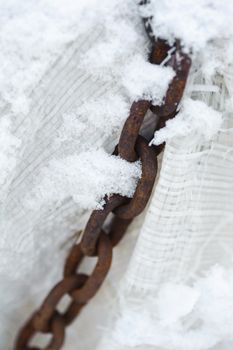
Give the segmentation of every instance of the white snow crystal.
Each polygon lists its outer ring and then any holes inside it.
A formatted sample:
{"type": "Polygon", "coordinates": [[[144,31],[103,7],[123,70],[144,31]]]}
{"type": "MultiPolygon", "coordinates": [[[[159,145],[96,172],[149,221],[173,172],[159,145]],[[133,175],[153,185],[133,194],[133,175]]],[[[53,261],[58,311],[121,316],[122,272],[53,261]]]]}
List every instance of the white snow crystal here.
{"type": "Polygon", "coordinates": [[[153,16],[152,25],[153,30],[156,35],[167,39],[171,42],[176,38],[181,39],[182,43],[188,48],[196,50],[204,49],[207,43],[212,40],[220,38],[220,39],[232,37],[233,33],[233,29],[230,25],[233,14],[233,5],[232,1],[226,0],[177,0],[173,1],[167,0],[150,0],[147,5],[142,6],[141,11],[143,16],[148,17],[152,15],[153,16]]]}
{"type": "Polygon", "coordinates": [[[220,338],[225,338],[229,340],[233,340],[232,328],[233,316],[233,269],[226,269],[220,266],[215,266],[205,277],[197,281],[195,285],[196,290],[198,290],[200,294],[200,298],[197,305],[197,311],[203,321],[203,327],[207,329],[209,334],[211,332],[216,334],[220,338]]]}
{"type": "Polygon", "coordinates": [[[57,132],[57,136],[54,140],[54,144],[55,148],[59,147],[64,150],[64,144],[66,144],[70,154],[72,149],[75,151],[75,147],[82,148],[86,150],[92,142],[92,139],[98,131],[101,135],[101,139],[96,139],[95,148],[104,144],[105,140],[112,138],[119,134],[129,113],[129,105],[121,95],[115,95],[108,93],[100,98],[94,98],[84,102],[69,112],[63,115],[63,122],[57,132]],[[84,135],[86,135],[85,142],[80,143],[80,139],[84,135]]]}
{"type": "Polygon", "coordinates": [[[171,80],[174,76],[174,72],[171,68],[167,67],[163,67],[158,65],[154,65],[145,60],[141,55],[137,55],[126,65],[124,73],[123,84],[125,88],[126,88],[132,99],[137,100],[141,98],[152,100],[155,105],[160,105],[167,90],[169,84],[171,80]]]}
{"type": "Polygon", "coordinates": [[[0,60],[1,64],[0,79],[0,99],[11,104],[15,113],[25,113],[29,111],[30,99],[28,96],[48,67],[54,61],[66,44],[70,42],[77,36],[80,31],[80,25],[76,18],[87,5],[94,2],[94,0],[78,1],[79,2],[61,0],[57,2],[52,0],[47,1],[41,0],[36,1],[32,0],[27,0],[19,3],[17,0],[7,2],[0,0],[0,60]]]}
{"type": "Polygon", "coordinates": [[[134,194],[136,184],[141,174],[140,162],[130,163],[116,156],[111,156],[102,149],[98,149],[100,150],[83,152],[78,155],[72,155],[62,159],[56,160],[52,160],[47,167],[42,169],[39,182],[25,201],[25,206],[33,208],[37,208],[43,205],[58,205],[68,198],[72,198],[79,208],[86,209],[100,209],[104,203],[103,199],[104,195],[118,194],[130,197],[134,194]]]}
{"type": "MultiPolygon", "coordinates": [[[[1,259],[3,279],[11,282],[4,285],[2,295],[7,293],[7,288],[18,273],[17,287],[8,289],[9,308],[2,304],[3,320],[0,335],[2,347],[9,348],[13,334],[6,334],[12,327],[16,329],[17,318],[22,319],[22,295],[27,291],[33,298],[26,302],[28,306],[36,294],[32,290],[33,280],[42,275],[48,261],[42,249],[51,249],[51,241],[56,234],[56,244],[68,236],[72,228],[77,226],[76,207],[80,214],[85,209],[103,208],[105,194],[109,196],[114,192],[131,198],[141,174],[140,162],[129,163],[107,152],[119,136],[121,128],[128,115],[132,99],[151,98],[154,104],[160,104],[174,73],[171,68],[151,65],[147,60],[150,45],[134,0],[34,0],[0,0],[0,106],[1,110],[0,129],[0,186],[5,189],[5,181],[10,181],[8,201],[2,203],[1,259]],[[74,66],[82,78],[76,94],[68,75],[63,81],[61,73],[68,74],[61,63],[68,66],[72,75],[74,66]],[[85,93],[86,86],[96,87],[97,92],[90,90],[89,99],[85,93]],[[52,89],[57,82],[52,72],[58,73],[59,84],[52,89]],[[64,210],[66,199],[71,211],[64,210]],[[23,288],[26,279],[32,286],[23,288]],[[47,79],[54,84],[49,91],[47,79]],[[60,96],[62,103],[53,103],[60,96]],[[21,266],[25,258],[27,269],[21,266]],[[33,271],[25,274],[23,269],[33,271]],[[102,34],[95,37],[100,29],[102,34]],[[84,84],[89,79],[90,84],[84,84]],[[59,231],[53,229],[59,226],[59,231]]],[[[135,309],[130,302],[124,307],[125,312],[115,325],[115,337],[125,345],[145,347],[187,350],[199,350],[211,348],[223,340],[232,341],[233,307],[233,270],[216,267],[193,282],[170,283],[159,287],[158,295],[148,296],[135,309]]],[[[142,16],[153,16],[152,26],[156,35],[167,39],[171,42],[178,37],[186,50],[192,55],[193,65],[203,79],[198,80],[197,93],[202,85],[213,90],[215,72],[222,74],[222,86],[226,85],[228,69],[233,57],[233,30],[231,25],[233,14],[233,1],[227,0],[151,0],[149,5],[142,6],[142,16]]],[[[211,139],[219,130],[222,120],[222,115],[202,102],[184,97],[179,115],[173,120],[168,121],[165,128],[155,133],[153,143],[158,144],[171,139],[196,133],[206,140],[211,139]]],[[[232,96],[232,79],[230,75],[228,86],[232,96]]],[[[229,112],[233,111],[229,100],[229,112]]],[[[61,253],[55,250],[55,255],[61,253]]]]}
{"type": "Polygon", "coordinates": [[[118,319],[114,331],[114,338],[119,343],[133,347],[146,346],[161,347],[165,349],[194,350],[211,349],[215,346],[221,344],[222,339],[233,340],[232,330],[233,298],[233,268],[226,269],[221,266],[214,266],[201,277],[197,277],[193,283],[166,283],[159,287],[158,295],[153,297],[148,296],[143,304],[138,304],[136,300],[126,300],[126,304],[124,304],[124,313],[118,319]]]}
{"type": "Polygon", "coordinates": [[[77,108],[76,113],[82,117],[88,124],[88,122],[93,126],[91,127],[100,128],[106,133],[110,134],[115,131],[122,127],[124,122],[129,114],[129,104],[125,101],[123,97],[119,95],[107,94],[106,96],[93,100],[91,100],[77,108]]]}
{"type": "Polygon", "coordinates": [[[221,125],[222,121],[222,114],[216,111],[212,108],[206,105],[204,102],[188,98],[183,101],[181,110],[175,118],[167,121],[165,127],[155,132],[154,137],[151,143],[158,145],[173,138],[177,136],[185,136],[190,134],[196,132],[200,135],[206,140],[210,140],[218,131],[221,125]]]}
{"type": "MultiPolygon", "coordinates": [[[[56,123],[63,117],[63,124],[57,131],[56,137],[50,141],[51,153],[58,151],[54,158],[62,162],[65,156],[75,154],[78,139],[79,135],[86,134],[85,151],[89,149],[92,143],[88,141],[88,136],[98,138],[94,147],[102,147],[104,143],[109,144],[111,138],[115,140],[119,135],[120,129],[127,117],[130,106],[130,97],[122,87],[122,73],[127,62],[135,53],[135,48],[146,57],[148,51],[141,27],[136,24],[141,21],[137,11],[137,4],[132,0],[125,1],[105,0],[101,5],[95,0],[75,1],[71,0],[47,1],[41,0],[37,1],[29,0],[20,3],[16,0],[7,2],[0,0],[0,60],[2,68],[0,72],[0,106],[4,112],[14,120],[12,140],[18,140],[16,135],[22,135],[22,155],[24,157],[24,146],[28,144],[28,137],[30,133],[32,152],[38,136],[37,132],[42,126],[38,117],[38,123],[32,118],[32,130],[29,130],[30,124],[21,125],[24,120],[30,121],[31,106],[37,86],[41,89],[49,71],[60,57],[65,57],[68,50],[84,33],[90,33],[90,37],[101,25],[103,34],[93,45],[88,45],[79,65],[80,70],[83,74],[92,72],[93,83],[99,76],[103,82],[107,80],[116,86],[115,92],[102,97],[90,99],[77,103],[76,110],[65,112],[63,116],[56,115],[56,123]],[[27,130],[22,134],[22,129],[26,126],[27,130]],[[96,136],[92,129],[98,129],[96,136]],[[122,39],[123,33],[127,33],[123,41],[122,39]],[[92,132],[88,133],[88,127],[92,132]]],[[[8,152],[1,150],[1,184],[6,176],[10,176],[16,164],[17,158],[14,144],[8,152]]],[[[45,165],[41,163],[41,175],[45,165]]],[[[101,195],[105,195],[105,191],[103,186],[101,195]]],[[[66,196],[65,189],[62,193],[66,196]]],[[[109,182],[113,181],[109,176],[109,182]]],[[[110,91],[114,90],[111,85],[110,91]]]]}
{"type": "Polygon", "coordinates": [[[158,306],[158,315],[161,321],[164,326],[171,324],[177,321],[192,311],[197,300],[200,294],[194,289],[188,286],[169,283],[166,284],[162,285],[159,291],[157,300],[158,306]]]}

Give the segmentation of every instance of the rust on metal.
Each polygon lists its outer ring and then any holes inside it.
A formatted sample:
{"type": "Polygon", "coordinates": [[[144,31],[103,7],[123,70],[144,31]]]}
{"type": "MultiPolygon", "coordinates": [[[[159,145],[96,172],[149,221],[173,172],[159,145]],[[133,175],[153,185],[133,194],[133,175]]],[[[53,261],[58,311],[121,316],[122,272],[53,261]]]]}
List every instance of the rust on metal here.
{"type": "Polygon", "coordinates": [[[33,326],[33,319],[34,315],[32,315],[32,316],[25,324],[20,331],[16,339],[15,345],[14,349],[21,350],[25,350],[29,349],[29,348],[28,344],[33,337],[36,332],[35,328],[33,326]]]}
{"type": "Polygon", "coordinates": [[[157,157],[155,157],[154,149],[148,145],[148,141],[145,140],[142,136],[138,136],[136,144],[136,150],[140,160],[142,164],[142,174],[136,189],[133,197],[128,204],[122,205],[114,210],[114,213],[118,216],[123,219],[131,219],[140,214],[144,209],[150,197],[151,192],[153,188],[154,183],[157,172],[157,157]]]}
{"type": "Polygon", "coordinates": [[[94,268],[92,273],[84,285],[84,286],[79,289],[77,289],[71,293],[73,300],[77,303],[85,303],[95,295],[99,288],[102,284],[110,268],[112,259],[112,245],[110,240],[108,236],[102,231],[98,241],[97,250],[97,254],[98,260],[96,265],[94,268]]]}
{"type": "Polygon", "coordinates": [[[73,275],[75,274],[78,267],[83,259],[84,255],[81,249],[81,248],[80,244],[74,244],[71,249],[67,258],[65,262],[64,271],[64,277],[68,277],[73,275]]]}
{"type": "Polygon", "coordinates": [[[151,105],[151,101],[141,100],[133,103],[130,110],[130,114],[126,121],[121,134],[118,146],[118,154],[124,159],[130,162],[134,161],[138,158],[137,154],[135,150],[136,141],[138,137],[139,131],[147,111],[151,105]]]}
{"type": "MultiPolygon", "coordinates": [[[[190,57],[183,52],[178,41],[171,48],[165,40],[155,38],[150,25],[150,18],[144,20],[148,34],[152,41],[154,46],[150,59],[152,64],[164,64],[173,68],[175,75],[169,86],[162,106],[152,106],[151,101],[145,100],[136,101],[132,104],[129,115],[122,130],[119,142],[113,153],[130,162],[140,159],[142,166],[142,174],[132,199],[115,194],[105,198],[105,204],[102,210],[94,210],[91,215],[84,230],[81,241],[71,248],[65,263],[63,279],[52,288],[40,307],[25,324],[19,332],[15,343],[14,350],[59,350],[64,344],[66,327],[71,324],[91,298],[96,294],[106,277],[111,265],[113,248],[121,241],[134,217],[142,212],[149,200],[153,187],[157,171],[157,157],[164,147],[164,143],[157,147],[149,146],[147,141],[139,134],[146,112],[150,109],[159,116],[156,131],[163,127],[168,119],[174,118],[177,113],[177,108],[182,98],[191,63],[190,57]],[[29,346],[36,333],[47,333],[51,335],[50,343],[45,348],[29,346]],[[97,262],[89,276],[80,272],[80,265],[84,259],[92,259],[97,256],[97,262]],[[59,312],[58,307],[61,300],[67,294],[71,300],[63,314],[59,312]],[[104,225],[109,214],[113,215],[111,222],[105,229],[104,225]]],[[[148,1],[143,0],[142,4],[148,1]]]]}
{"type": "Polygon", "coordinates": [[[63,297],[65,295],[80,287],[81,283],[79,276],[73,275],[65,278],[56,285],[50,292],[45,299],[39,310],[35,315],[33,320],[33,324],[34,328],[38,331],[45,332],[50,329],[50,324],[53,315],[57,310],[56,308],[58,304],[63,297]]]}
{"type": "Polygon", "coordinates": [[[122,219],[116,216],[113,219],[111,227],[109,234],[110,239],[113,247],[114,247],[119,244],[119,243],[124,236],[126,232],[128,227],[132,221],[132,219],[122,219]]]}
{"type": "Polygon", "coordinates": [[[160,39],[156,39],[158,40],[155,40],[153,45],[153,49],[150,56],[150,61],[152,64],[156,64],[159,65],[163,62],[164,62],[168,55],[168,52],[172,49],[165,40],[160,39]]]}
{"type": "Polygon", "coordinates": [[[64,342],[65,336],[65,325],[63,320],[61,316],[57,315],[55,315],[57,316],[53,319],[51,328],[52,338],[50,342],[46,348],[44,349],[47,350],[59,350],[62,346],[64,342]]]}
{"type": "MultiPolygon", "coordinates": [[[[52,337],[48,345],[42,349],[41,350],[58,350],[61,348],[64,342],[65,336],[65,324],[62,317],[58,314],[56,314],[53,318],[51,324],[50,333],[52,337]]],[[[16,340],[15,349],[24,350],[40,350],[39,348],[35,347],[32,347],[28,345],[33,337],[37,332],[37,331],[34,327],[33,323],[34,321],[34,317],[32,317],[25,325],[22,329],[17,339],[16,340]]]]}
{"type": "MultiPolygon", "coordinates": [[[[172,67],[175,73],[174,77],[169,85],[163,104],[160,106],[151,106],[151,110],[155,113],[161,118],[165,118],[167,119],[171,116],[176,112],[182,98],[186,84],[189,72],[191,65],[191,58],[187,54],[182,51],[178,42],[176,45],[179,46],[171,54],[168,60],[165,65],[172,67]]],[[[154,63],[157,59],[157,54],[152,55],[152,59],[150,60],[154,63]]]]}
{"type": "Polygon", "coordinates": [[[94,253],[96,249],[96,244],[100,234],[103,225],[108,215],[117,207],[121,205],[127,201],[127,198],[123,197],[119,195],[114,195],[106,199],[106,204],[105,204],[103,209],[93,211],[87,223],[83,236],[81,243],[81,248],[84,254],[88,256],[92,256],[94,253]]]}

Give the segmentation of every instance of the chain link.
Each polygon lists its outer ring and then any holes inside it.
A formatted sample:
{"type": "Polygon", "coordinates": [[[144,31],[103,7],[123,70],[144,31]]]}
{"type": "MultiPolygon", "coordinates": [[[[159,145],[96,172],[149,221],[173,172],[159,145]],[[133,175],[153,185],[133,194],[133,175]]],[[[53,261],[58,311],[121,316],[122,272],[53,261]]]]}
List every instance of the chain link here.
{"type": "Polygon", "coordinates": [[[65,263],[63,279],[50,291],[38,311],[33,314],[20,331],[15,343],[14,350],[59,350],[63,345],[65,338],[65,328],[73,322],[83,307],[97,292],[105,279],[111,265],[113,248],[120,242],[133,218],[141,213],[147,204],[152,191],[157,172],[157,157],[162,150],[164,146],[149,146],[148,141],[139,134],[146,113],[151,109],[159,118],[156,130],[164,126],[166,121],[175,116],[184,90],[191,62],[187,54],[183,53],[177,40],[172,48],[164,40],[156,39],[152,33],[149,18],[145,22],[145,27],[153,43],[153,47],[150,62],[154,64],[161,64],[172,67],[175,72],[175,76],[169,86],[163,104],[159,106],[153,106],[151,101],[143,100],[137,101],[132,104],[129,115],[123,128],[118,145],[114,153],[131,163],[140,158],[142,166],[142,175],[132,199],[115,194],[105,198],[105,204],[103,210],[94,210],[91,215],[84,230],[80,243],[73,246],[70,251],[65,263]],[[30,346],[30,342],[36,333],[48,333],[52,336],[48,345],[42,349],[30,346]],[[93,259],[93,257],[98,260],[90,276],[78,272],[81,262],[85,259],[93,259]],[[68,296],[71,300],[65,312],[60,313],[57,307],[64,296],[68,296]],[[104,232],[104,224],[110,212],[114,214],[108,232],[104,232]]]}

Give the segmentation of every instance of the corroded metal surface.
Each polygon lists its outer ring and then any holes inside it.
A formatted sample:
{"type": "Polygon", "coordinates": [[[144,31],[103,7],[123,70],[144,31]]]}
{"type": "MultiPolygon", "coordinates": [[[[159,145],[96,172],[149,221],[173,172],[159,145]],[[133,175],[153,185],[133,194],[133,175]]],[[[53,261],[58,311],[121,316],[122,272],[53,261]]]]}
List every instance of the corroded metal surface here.
{"type": "Polygon", "coordinates": [[[118,216],[123,219],[131,219],[138,215],[142,212],[146,205],[150,197],[151,192],[153,188],[154,183],[157,172],[157,158],[155,155],[155,147],[149,147],[147,142],[142,136],[138,136],[135,147],[135,149],[142,164],[142,174],[136,189],[133,197],[128,204],[122,205],[114,210],[114,213],[118,216]]]}
{"type": "MultiPolygon", "coordinates": [[[[160,106],[152,106],[151,109],[155,113],[160,117],[168,119],[169,116],[176,112],[183,95],[191,65],[191,59],[186,53],[182,52],[182,49],[180,48],[179,41],[177,41],[172,50],[171,48],[168,59],[164,65],[172,67],[175,72],[175,75],[170,84],[162,105],[160,106]]],[[[167,45],[165,41],[161,41],[159,47],[162,53],[161,56],[163,56],[163,52],[167,50],[167,45]]],[[[151,58],[151,62],[153,63],[157,61],[158,55],[156,52],[156,49],[154,49],[151,58]]]]}
{"type": "Polygon", "coordinates": [[[140,159],[142,166],[142,175],[132,199],[127,198],[114,194],[110,197],[105,199],[104,209],[93,211],[83,232],[81,242],[72,247],[65,263],[63,279],[55,285],[44,300],[40,308],[36,311],[22,328],[19,333],[14,346],[14,350],[41,350],[29,345],[32,339],[36,333],[48,333],[52,335],[49,344],[42,350],[57,350],[61,348],[65,339],[65,329],[78,315],[83,307],[97,292],[105,279],[111,265],[113,247],[117,245],[125,234],[129,225],[134,217],[142,212],[148,202],[154,183],[157,171],[157,156],[162,150],[164,145],[158,147],[148,146],[148,141],[139,135],[144,118],[149,109],[155,112],[159,118],[157,130],[165,125],[166,120],[174,117],[177,113],[177,109],[183,94],[191,62],[187,54],[183,53],[178,41],[171,48],[164,40],[156,39],[151,33],[149,25],[145,28],[149,31],[149,35],[153,42],[153,48],[150,60],[152,64],[162,64],[173,67],[175,76],[170,84],[162,106],[153,106],[151,101],[142,100],[134,102],[131,107],[129,116],[126,121],[120,137],[119,143],[114,152],[124,159],[131,162],[140,159]],[[92,259],[97,256],[97,262],[92,272],[89,276],[78,272],[81,262],[85,259],[92,259]],[[67,295],[72,299],[63,314],[58,309],[58,305],[62,298],[67,295]],[[107,233],[103,230],[105,222],[110,213],[114,214],[107,233]]]}

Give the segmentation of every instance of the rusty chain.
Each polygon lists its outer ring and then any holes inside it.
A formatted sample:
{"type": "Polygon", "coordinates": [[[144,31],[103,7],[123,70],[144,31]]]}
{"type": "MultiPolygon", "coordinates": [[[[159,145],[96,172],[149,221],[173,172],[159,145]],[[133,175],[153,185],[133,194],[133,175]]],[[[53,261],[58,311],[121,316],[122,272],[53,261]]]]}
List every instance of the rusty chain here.
{"type": "Polygon", "coordinates": [[[55,285],[44,300],[40,308],[31,317],[22,328],[18,335],[13,350],[40,350],[38,347],[30,346],[30,342],[36,333],[48,333],[52,336],[48,345],[41,350],[57,350],[61,348],[65,339],[65,330],[79,314],[83,307],[97,292],[105,279],[111,265],[113,249],[123,237],[132,219],[143,211],[150,197],[157,172],[157,157],[162,150],[164,145],[160,146],[149,146],[147,140],[139,134],[146,113],[150,110],[157,115],[159,119],[156,130],[164,126],[166,121],[177,114],[177,108],[182,97],[191,63],[189,56],[182,52],[179,41],[176,41],[173,47],[169,46],[166,41],[153,37],[149,19],[144,22],[149,37],[153,40],[153,47],[150,62],[154,64],[160,64],[166,61],[164,65],[173,67],[175,75],[168,88],[163,104],[159,106],[153,106],[151,101],[145,100],[136,101],[132,104],[129,116],[125,122],[115,154],[130,162],[140,159],[142,166],[142,175],[132,199],[115,194],[105,198],[105,204],[103,210],[94,210],[91,215],[84,230],[80,243],[74,244],[69,253],[65,263],[63,278],[59,283],[55,285]],[[97,256],[97,262],[92,272],[89,276],[85,274],[79,273],[79,267],[83,259],[91,259],[97,256]],[[67,295],[72,299],[64,313],[58,311],[57,307],[62,298],[67,295]],[[105,232],[103,228],[106,219],[110,213],[114,214],[110,226],[109,232],[105,232]]]}

